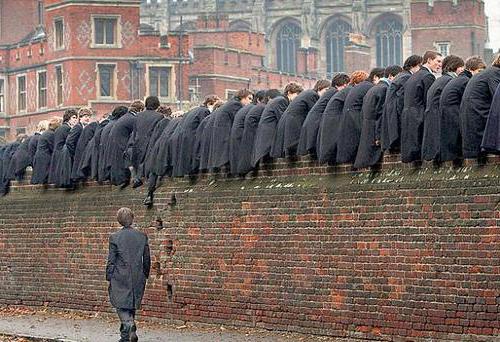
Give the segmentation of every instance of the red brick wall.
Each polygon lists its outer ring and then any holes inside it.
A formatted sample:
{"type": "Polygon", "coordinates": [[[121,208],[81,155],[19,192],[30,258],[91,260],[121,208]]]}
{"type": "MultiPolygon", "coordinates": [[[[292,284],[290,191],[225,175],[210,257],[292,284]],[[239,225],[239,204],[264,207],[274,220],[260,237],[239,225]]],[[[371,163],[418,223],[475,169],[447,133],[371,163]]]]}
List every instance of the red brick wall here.
{"type": "Polygon", "coordinates": [[[89,186],[75,193],[29,187],[13,189],[11,194],[0,200],[0,304],[19,304],[91,311],[110,311],[104,277],[108,235],[118,229],[114,214],[120,206],[130,206],[136,213],[137,223],[149,236],[153,260],[153,268],[144,299],[142,316],[165,319],[251,326],[337,336],[388,340],[396,336],[413,341],[426,339],[467,340],[493,340],[500,333],[499,218],[500,188],[496,171],[500,160],[495,158],[488,166],[436,171],[431,168],[415,170],[395,164],[386,164],[381,173],[350,173],[347,167],[323,168],[302,159],[290,168],[285,162],[261,172],[258,178],[244,180],[204,177],[196,182],[168,181],[159,189],[156,207],[145,211],[140,202],[145,193],[129,189],[121,191],[107,186],[89,186]],[[157,219],[163,220],[164,230],[157,230],[152,226],[157,219]],[[173,193],[176,198],[175,206],[168,203],[173,193]],[[173,296],[167,295],[170,284],[173,296]]]}
{"type": "MultiPolygon", "coordinates": [[[[138,35],[140,3],[135,6],[94,6],[73,4],[66,6],[53,8],[48,6],[59,4],[61,0],[52,0],[45,3],[46,9],[44,21],[47,34],[46,40],[28,45],[6,47],[1,50],[0,68],[9,71],[5,76],[7,82],[6,107],[6,118],[0,118],[0,126],[12,126],[8,138],[14,139],[16,127],[34,127],[38,121],[60,114],[66,107],[93,105],[98,110],[109,111],[118,104],[129,103],[135,98],[145,98],[146,94],[146,66],[142,68],[137,79],[132,79],[131,64],[139,60],[144,64],[168,63],[172,65],[176,80],[182,77],[182,93],[184,101],[189,98],[189,63],[185,63],[181,77],[178,65],[179,55],[180,37],[175,35],[168,36],[166,46],[160,46],[160,36],[138,35]],[[118,15],[120,24],[119,48],[92,48],[92,15],[118,15]],[[115,101],[104,101],[97,98],[96,63],[116,64],[115,101]],[[21,112],[17,111],[17,92],[16,79],[19,74],[27,74],[27,99],[28,105],[26,111],[21,112]],[[40,70],[46,70],[48,79],[47,86],[47,108],[37,108],[38,87],[36,81],[36,73],[40,70]],[[64,25],[64,50],[54,50],[54,18],[62,18],[64,25]],[[62,65],[64,90],[62,105],[56,105],[55,65],[62,65]],[[135,85],[136,91],[131,92],[131,84],[135,85]]],[[[182,55],[187,59],[191,41],[189,36],[183,36],[182,41],[182,55]]],[[[180,95],[178,82],[174,82],[175,94],[173,100],[180,95]]],[[[33,4],[37,1],[25,1],[33,4]]],[[[100,112],[99,117],[104,113],[100,112]]]]}
{"type": "Polygon", "coordinates": [[[355,71],[362,70],[369,72],[371,68],[370,48],[365,46],[356,45],[352,44],[354,45],[346,46],[344,52],[344,56],[345,64],[344,68],[346,72],[350,74],[355,71]]]}
{"type": "Polygon", "coordinates": [[[38,23],[37,1],[23,0],[25,1],[0,1],[0,45],[15,43],[26,37],[31,32],[35,29],[38,23]],[[24,25],[20,25],[21,22],[24,25]]]}
{"type": "Polygon", "coordinates": [[[282,89],[289,81],[296,81],[302,84],[307,88],[312,88],[315,82],[311,75],[315,76],[317,69],[317,51],[312,49],[308,50],[301,50],[298,59],[298,75],[281,74],[263,67],[263,59],[266,53],[264,34],[251,32],[227,31],[227,21],[226,17],[221,17],[218,26],[214,17],[200,17],[196,23],[200,31],[189,33],[192,40],[194,60],[190,68],[190,86],[197,89],[200,99],[209,94],[216,94],[225,99],[226,90],[236,90],[249,87],[254,90],[275,88],[282,89]],[[210,79],[196,77],[199,75],[214,75],[210,79]]]}
{"type": "Polygon", "coordinates": [[[428,6],[428,1],[412,0],[411,9],[411,13],[412,27],[429,26],[460,25],[466,25],[464,24],[484,26],[485,24],[485,18],[484,5],[483,1],[471,0],[459,0],[455,7],[452,0],[435,0],[432,7],[428,6]]]}
{"type": "MultiPolygon", "coordinates": [[[[316,79],[309,77],[284,74],[263,68],[261,56],[236,50],[228,50],[218,47],[200,47],[194,48],[194,60],[189,72],[190,86],[199,90],[199,97],[202,98],[209,94],[215,94],[225,99],[226,90],[236,90],[249,87],[253,90],[268,89],[273,88],[282,89],[288,82],[295,81],[301,84],[306,88],[311,88],[314,86],[316,79]],[[206,75],[213,75],[210,79],[206,79],[206,75]],[[205,77],[198,77],[198,75],[205,75],[205,77]]],[[[311,51],[308,55],[308,59],[315,59],[315,51],[311,51]]],[[[304,54],[302,60],[302,65],[305,72],[305,66],[306,58],[304,54]]]]}
{"type": "Polygon", "coordinates": [[[434,1],[434,7],[429,7],[427,1],[413,1],[411,5],[412,50],[417,53],[422,53],[423,51],[435,49],[434,42],[450,42],[450,53],[466,58],[472,55],[483,55],[487,33],[486,26],[486,20],[483,1],[465,0],[458,1],[457,5],[453,6],[452,1],[447,0],[445,1],[434,1]],[[472,46],[475,38],[474,49],[472,46]]]}
{"type": "Polygon", "coordinates": [[[260,33],[231,31],[232,32],[222,31],[200,31],[191,33],[190,34],[193,40],[193,46],[203,46],[208,45],[215,46],[213,45],[219,46],[247,51],[251,52],[255,54],[265,56],[265,47],[264,34],[260,33]]]}

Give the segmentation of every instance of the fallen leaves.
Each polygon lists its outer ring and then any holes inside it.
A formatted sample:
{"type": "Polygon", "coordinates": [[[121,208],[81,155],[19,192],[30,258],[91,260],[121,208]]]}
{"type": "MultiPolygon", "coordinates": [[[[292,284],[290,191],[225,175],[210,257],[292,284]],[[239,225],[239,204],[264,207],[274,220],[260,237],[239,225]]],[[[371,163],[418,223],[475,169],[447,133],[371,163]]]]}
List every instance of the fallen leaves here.
{"type": "Polygon", "coordinates": [[[0,334],[0,342],[50,342],[50,340],[42,339],[32,339],[24,337],[18,337],[10,335],[6,335],[0,334]]]}
{"type": "MultiPolygon", "coordinates": [[[[0,316],[24,316],[35,315],[40,316],[47,315],[70,319],[87,319],[92,317],[97,318],[99,315],[99,313],[85,313],[73,311],[67,311],[57,310],[46,307],[42,307],[32,308],[21,306],[0,306],[0,316]]],[[[42,322],[47,318],[39,317],[36,319],[40,322],[42,322]]]]}

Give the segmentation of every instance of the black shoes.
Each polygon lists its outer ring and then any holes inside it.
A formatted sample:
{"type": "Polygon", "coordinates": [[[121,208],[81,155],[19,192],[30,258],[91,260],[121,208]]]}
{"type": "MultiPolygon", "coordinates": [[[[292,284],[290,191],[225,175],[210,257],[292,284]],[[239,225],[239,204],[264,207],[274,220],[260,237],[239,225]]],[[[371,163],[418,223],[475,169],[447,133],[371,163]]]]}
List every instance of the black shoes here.
{"type": "Polygon", "coordinates": [[[126,188],[130,185],[130,182],[128,181],[123,183],[118,187],[122,190],[126,188]]]}
{"type": "Polygon", "coordinates": [[[144,205],[149,207],[153,205],[153,196],[152,194],[148,194],[144,200],[143,203],[144,205]]]}
{"type": "Polygon", "coordinates": [[[137,330],[135,325],[129,326],[127,326],[123,324],[121,324],[120,329],[120,333],[121,337],[119,341],[120,342],[137,342],[138,340],[137,333],[136,335],[136,330],[137,330]]]}
{"type": "Polygon", "coordinates": [[[143,185],[143,183],[141,179],[134,179],[132,186],[133,189],[137,188],[143,185]]]}
{"type": "Polygon", "coordinates": [[[136,332],[136,327],[134,324],[131,328],[130,333],[130,342],[137,342],[138,340],[138,338],[136,332]]]}

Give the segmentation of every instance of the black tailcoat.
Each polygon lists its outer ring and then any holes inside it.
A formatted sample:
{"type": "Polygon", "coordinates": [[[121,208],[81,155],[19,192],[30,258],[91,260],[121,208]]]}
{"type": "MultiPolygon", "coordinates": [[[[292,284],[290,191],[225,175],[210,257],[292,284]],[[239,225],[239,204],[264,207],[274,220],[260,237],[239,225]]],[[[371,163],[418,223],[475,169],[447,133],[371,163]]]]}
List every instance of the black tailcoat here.
{"type": "Polygon", "coordinates": [[[462,138],[460,126],[460,106],[465,89],[472,75],[471,71],[465,70],[456,78],[451,80],[444,88],[440,100],[441,119],[440,124],[440,157],[442,161],[451,161],[456,160],[462,157],[462,138]]]}
{"type": "Polygon", "coordinates": [[[429,89],[427,97],[427,106],[424,115],[424,127],[422,145],[422,159],[429,161],[433,160],[438,162],[441,160],[440,153],[441,121],[441,111],[440,102],[442,93],[445,87],[452,79],[457,77],[452,74],[444,74],[435,81],[429,89]]]}
{"type": "Polygon", "coordinates": [[[299,143],[302,125],[307,115],[318,100],[319,96],[317,92],[313,90],[307,90],[300,93],[289,105],[283,114],[278,124],[278,128],[275,141],[275,145],[272,150],[275,152],[270,155],[277,158],[295,154],[299,143]]]}
{"type": "Polygon", "coordinates": [[[345,101],[343,111],[344,111],[338,140],[337,141],[337,152],[336,163],[354,163],[359,145],[363,119],[362,107],[364,97],[367,93],[374,85],[371,81],[364,81],[353,87],[353,88],[349,93],[345,101]]]}
{"type": "Polygon", "coordinates": [[[482,149],[487,152],[491,152],[497,154],[500,150],[500,84],[497,89],[493,98],[489,116],[485,127],[485,131],[482,143],[482,149]]]}
{"type": "Polygon", "coordinates": [[[2,156],[0,159],[1,164],[0,169],[0,196],[7,194],[9,190],[10,185],[10,181],[14,178],[14,173],[12,172],[14,168],[13,166],[11,167],[12,161],[13,163],[13,158],[20,145],[20,143],[16,141],[6,145],[2,156]]]}
{"type": "Polygon", "coordinates": [[[24,139],[16,150],[11,159],[9,167],[9,171],[8,176],[9,180],[17,179],[19,181],[23,180],[25,173],[26,168],[32,164],[32,161],[29,148],[30,142],[35,135],[24,139]]]}
{"type": "Polygon", "coordinates": [[[83,130],[83,124],[79,123],[72,127],[66,139],[61,158],[61,165],[58,174],[58,181],[55,185],[63,187],[70,186],[72,183],[71,175],[72,171],[74,156],[76,149],[77,144],[83,130]]]}
{"type": "Polygon", "coordinates": [[[157,141],[156,141],[154,149],[157,153],[153,152],[156,157],[154,164],[153,172],[159,176],[171,176],[173,166],[171,140],[173,134],[180,123],[182,118],[177,117],[172,119],[166,127],[157,141]]]}
{"type": "Polygon", "coordinates": [[[328,103],[322,116],[318,132],[317,149],[317,154],[318,158],[321,163],[328,163],[332,164],[336,163],[337,147],[337,140],[339,136],[343,115],[344,103],[347,97],[353,88],[352,86],[348,86],[334,95],[328,103]]]}
{"type": "Polygon", "coordinates": [[[179,157],[174,175],[179,176],[192,174],[197,172],[197,167],[193,169],[195,163],[194,159],[195,155],[196,138],[197,130],[201,122],[210,114],[210,110],[206,106],[201,106],[195,108],[186,114],[184,115],[181,138],[179,157]]]}
{"type": "Polygon", "coordinates": [[[84,157],[86,148],[89,144],[94,135],[97,128],[99,124],[96,122],[92,122],[84,127],[76,145],[73,159],[73,163],[71,173],[71,178],[74,180],[84,179],[88,177],[84,174],[80,174],[79,172],[82,160],[84,157]]]}
{"type": "Polygon", "coordinates": [[[2,181],[3,167],[3,159],[6,147],[6,145],[0,145],[0,196],[4,196],[7,194],[8,190],[8,186],[2,181]]]}
{"type": "Polygon", "coordinates": [[[230,148],[229,152],[230,162],[230,169],[232,174],[234,175],[238,174],[238,165],[239,161],[242,156],[241,151],[241,144],[244,128],[244,123],[247,115],[255,106],[254,104],[250,104],[245,106],[238,111],[235,116],[231,130],[230,141],[230,148]]]}
{"type": "Polygon", "coordinates": [[[245,118],[243,132],[241,140],[239,157],[238,166],[237,170],[238,174],[245,174],[253,169],[253,162],[252,164],[254,146],[257,129],[261,116],[266,106],[265,104],[259,103],[252,108],[249,112],[245,118]]]}
{"type": "Polygon", "coordinates": [[[310,154],[316,156],[316,146],[319,127],[323,113],[330,99],[339,91],[334,87],[327,90],[319,99],[312,108],[307,115],[302,125],[300,135],[297,154],[301,155],[305,155],[310,154]]]}
{"type": "Polygon", "coordinates": [[[55,132],[52,130],[47,130],[41,134],[37,146],[37,148],[33,162],[33,170],[31,182],[33,184],[46,184],[48,180],[49,171],[50,167],[51,159],[54,147],[54,142],[55,132]]]}
{"type": "Polygon", "coordinates": [[[289,101],[287,97],[279,96],[271,100],[270,100],[263,112],[260,119],[256,134],[252,161],[254,168],[261,159],[270,154],[275,138],[277,125],[282,115],[288,106],[289,105],[289,101]]]}
{"type": "Polygon", "coordinates": [[[153,170],[157,158],[158,148],[157,143],[163,133],[167,127],[170,123],[171,119],[170,117],[165,117],[157,123],[154,129],[148,144],[148,148],[146,154],[146,158],[144,164],[144,168],[143,172],[145,177],[148,177],[153,170]]]}
{"type": "Polygon", "coordinates": [[[206,127],[210,120],[210,115],[204,118],[200,123],[196,131],[195,138],[195,144],[193,149],[192,162],[191,168],[193,173],[198,173],[200,169],[200,165],[203,151],[204,147],[204,141],[205,131],[206,127]]]}
{"type": "Polygon", "coordinates": [[[208,120],[204,126],[203,124],[203,131],[201,132],[199,152],[199,170],[207,170],[210,168],[209,164],[211,143],[213,135],[213,131],[215,118],[214,114],[220,109],[218,109],[204,120],[208,120]]]}
{"type": "Polygon", "coordinates": [[[383,151],[400,151],[401,120],[401,117],[404,106],[404,85],[410,78],[412,74],[408,71],[403,71],[396,77],[387,90],[387,97],[385,103],[381,124],[381,143],[383,151]]]}
{"type": "Polygon", "coordinates": [[[115,118],[111,118],[108,124],[103,128],[99,141],[98,176],[97,178],[99,182],[110,180],[111,174],[111,148],[111,132],[113,128],[119,120],[115,118]]]}
{"type": "MultiPolygon", "coordinates": [[[[465,158],[476,158],[480,155],[485,126],[488,118],[494,94],[500,82],[500,67],[490,67],[471,78],[465,89],[461,105],[460,113],[463,145],[463,153],[465,158]]],[[[492,137],[487,136],[485,142],[489,141],[492,137]]]]}
{"type": "Polygon", "coordinates": [[[360,141],[354,165],[355,168],[364,168],[372,166],[378,163],[382,156],[382,152],[380,144],[380,138],[381,134],[380,130],[381,122],[387,91],[389,84],[387,80],[381,80],[380,83],[370,89],[364,98],[362,109],[363,119],[360,141]]]}
{"type": "Polygon", "coordinates": [[[161,114],[153,110],[145,110],[145,111],[138,113],[136,117],[133,135],[132,160],[132,164],[136,171],[139,178],[145,176],[144,171],[144,163],[149,142],[154,129],[157,124],[164,116],[161,114]]]}
{"type": "Polygon", "coordinates": [[[29,147],[30,166],[33,166],[33,163],[37,148],[39,140],[42,134],[37,132],[30,138],[29,147]]]}
{"type": "Polygon", "coordinates": [[[212,168],[219,168],[229,163],[230,141],[231,130],[235,115],[243,106],[241,102],[236,99],[232,99],[225,104],[214,113],[214,120],[210,150],[210,159],[209,166],[212,168]]]}
{"type": "Polygon", "coordinates": [[[185,117],[182,116],[174,131],[171,136],[169,140],[169,155],[170,155],[169,159],[172,166],[172,176],[180,177],[184,175],[179,173],[179,163],[182,158],[181,154],[181,148],[183,129],[183,125],[185,117]]]}
{"type": "Polygon", "coordinates": [[[407,163],[421,160],[421,151],[423,135],[423,129],[424,115],[427,104],[427,94],[429,89],[436,79],[434,75],[426,68],[422,67],[418,72],[411,76],[405,85],[404,104],[401,120],[401,157],[403,162],[407,163]]]}
{"type": "Polygon", "coordinates": [[[79,177],[84,178],[89,178],[94,180],[98,180],[99,154],[100,142],[101,136],[105,127],[110,121],[107,119],[99,123],[89,143],[85,148],[83,157],[80,163],[79,170],[79,177]]]}
{"type": "Polygon", "coordinates": [[[116,308],[125,309],[140,309],[142,298],[144,294],[146,282],[149,276],[151,267],[150,252],[147,235],[131,227],[124,227],[119,231],[112,234],[109,239],[109,251],[106,269],[106,279],[109,283],[108,289],[111,305],[116,308]]]}
{"type": "Polygon", "coordinates": [[[116,185],[121,185],[130,181],[130,172],[129,168],[131,156],[129,155],[130,147],[131,149],[130,142],[135,140],[133,139],[132,134],[135,130],[137,115],[136,113],[129,111],[119,119],[116,122],[111,130],[109,142],[110,147],[110,151],[109,155],[111,163],[111,172],[110,174],[111,184],[116,185]]]}
{"type": "Polygon", "coordinates": [[[71,129],[68,123],[64,123],[55,130],[54,139],[54,150],[52,154],[48,182],[51,184],[56,184],[60,183],[60,175],[62,164],[62,159],[63,149],[68,135],[71,129]]]}

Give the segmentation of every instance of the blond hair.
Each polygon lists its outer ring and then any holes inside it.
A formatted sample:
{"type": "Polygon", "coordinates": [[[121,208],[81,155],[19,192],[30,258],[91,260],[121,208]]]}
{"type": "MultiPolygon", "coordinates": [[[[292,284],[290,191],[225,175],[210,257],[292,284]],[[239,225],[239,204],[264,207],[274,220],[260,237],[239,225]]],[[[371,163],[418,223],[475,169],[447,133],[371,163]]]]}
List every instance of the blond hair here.
{"type": "Polygon", "coordinates": [[[49,121],[47,120],[43,120],[39,122],[38,121],[37,128],[37,132],[42,132],[46,131],[49,127],[49,121]]]}
{"type": "Polygon", "coordinates": [[[60,117],[53,117],[49,120],[48,129],[52,130],[56,130],[61,124],[61,120],[62,121],[60,117]]]}
{"type": "Polygon", "coordinates": [[[118,210],[117,215],[117,220],[122,226],[126,227],[130,227],[132,224],[134,219],[134,215],[131,209],[126,207],[123,207],[118,210]]]}
{"type": "Polygon", "coordinates": [[[79,109],[78,114],[79,117],[86,116],[86,115],[91,116],[93,115],[93,110],[91,108],[87,107],[83,107],[79,109]]]}
{"type": "Polygon", "coordinates": [[[493,61],[492,66],[499,67],[500,67],[500,53],[496,55],[493,61]]]}

